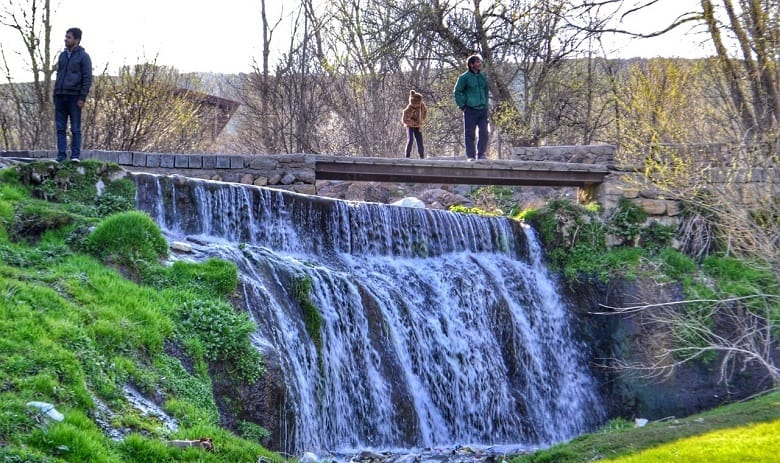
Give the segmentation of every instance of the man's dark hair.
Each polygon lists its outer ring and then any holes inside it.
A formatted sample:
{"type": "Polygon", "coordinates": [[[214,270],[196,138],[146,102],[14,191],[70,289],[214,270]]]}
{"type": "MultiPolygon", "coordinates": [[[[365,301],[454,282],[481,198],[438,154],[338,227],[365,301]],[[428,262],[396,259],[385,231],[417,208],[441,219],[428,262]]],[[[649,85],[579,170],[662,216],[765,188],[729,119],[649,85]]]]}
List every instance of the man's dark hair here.
{"type": "Polygon", "coordinates": [[[478,54],[472,54],[474,55],[470,55],[467,59],[467,66],[469,70],[471,70],[473,63],[478,60],[483,61],[481,56],[478,54]]]}
{"type": "Polygon", "coordinates": [[[82,32],[80,28],[72,27],[74,28],[69,28],[66,32],[66,34],[71,34],[75,40],[80,41],[82,37],[82,32]]]}

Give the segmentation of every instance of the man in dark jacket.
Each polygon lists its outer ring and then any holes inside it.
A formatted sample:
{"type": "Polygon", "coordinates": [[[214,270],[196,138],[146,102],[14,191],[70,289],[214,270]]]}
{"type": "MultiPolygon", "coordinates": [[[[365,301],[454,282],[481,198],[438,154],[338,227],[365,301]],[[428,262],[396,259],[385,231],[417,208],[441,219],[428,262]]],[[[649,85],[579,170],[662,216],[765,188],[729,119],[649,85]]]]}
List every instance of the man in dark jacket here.
{"type": "Polygon", "coordinates": [[[476,159],[486,159],[486,153],[488,145],[488,126],[489,94],[487,77],[481,72],[483,63],[480,56],[475,54],[468,57],[467,62],[468,70],[459,76],[453,94],[457,106],[464,112],[464,137],[467,160],[472,161],[476,159]],[[478,140],[475,147],[475,133],[478,129],[478,140]]]}
{"type": "Polygon", "coordinates": [[[67,143],[66,132],[68,121],[70,119],[71,135],[71,160],[78,163],[81,151],[81,112],[92,83],[92,64],[89,56],[79,44],[83,33],[79,28],[71,28],[66,31],[65,41],[65,48],[60,54],[58,59],[56,80],[54,86],[53,96],[55,111],[55,123],[57,138],[57,161],[61,162],[67,159],[67,143]]]}

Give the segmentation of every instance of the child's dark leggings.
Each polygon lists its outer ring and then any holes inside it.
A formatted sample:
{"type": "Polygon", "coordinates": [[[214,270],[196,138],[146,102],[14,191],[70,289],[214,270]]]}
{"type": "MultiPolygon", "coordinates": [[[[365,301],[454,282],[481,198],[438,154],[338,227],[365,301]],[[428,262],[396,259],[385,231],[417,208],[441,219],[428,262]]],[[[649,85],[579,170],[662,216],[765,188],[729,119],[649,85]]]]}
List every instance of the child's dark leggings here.
{"type": "Polygon", "coordinates": [[[407,127],[407,141],[405,154],[406,158],[410,158],[413,143],[416,139],[417,147],[417,151],[419,155],[420,159],[424,158],[424,150],[422,134],[420,128],[416,127],[407,127]]]}

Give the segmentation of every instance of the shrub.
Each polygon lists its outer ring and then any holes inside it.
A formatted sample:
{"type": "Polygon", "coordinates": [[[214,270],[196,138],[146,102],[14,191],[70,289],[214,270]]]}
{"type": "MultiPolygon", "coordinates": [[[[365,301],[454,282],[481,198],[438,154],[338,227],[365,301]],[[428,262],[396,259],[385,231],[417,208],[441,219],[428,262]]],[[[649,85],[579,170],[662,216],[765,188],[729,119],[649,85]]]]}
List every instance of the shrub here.
{"type": "Polygon", "coordinates": [[[154,221],[145,213],[138,211],[130,211],[116,214],[109,217],[99,224],[96,228],[88,237],[86,245],[88,251],[95,256],[104,261],[126,266],[134,270],[138,270],[166,256],[168,252],[167,242],[154,221]]]}
{"type": "Polygon", "coordinates": [[[642,233],[642,224],[647,218],[647,213],[641,208],[626,198],[620,198],[618,207],[610,219],[611,226],[609,231],[616,236],[622,238],[627,244],[632,242],[642,233]]]}
{"type": "Polygon", "coordinates": [[[244,421],[240,421],[238,425],[238,431],[240,436],[248,440],[261,443],[270,438],[272,434],[265,428],[252,422],[244,421]]]}
{"type": "Polygon", "coordinates": [[[227,303],[214,300],[202,300],[185,303],[181,306],[178,313],[181,322],[178,327],[179,333],[183,338],[195,337],[204,348],[204,355],[211,362],[222,361],[228,363],[243,380],[249,383],[258,380],[263,372],[260,354],[251,343],[249,335],[255,331],[256,327],[245,312],[238,313],[227,303]]]}

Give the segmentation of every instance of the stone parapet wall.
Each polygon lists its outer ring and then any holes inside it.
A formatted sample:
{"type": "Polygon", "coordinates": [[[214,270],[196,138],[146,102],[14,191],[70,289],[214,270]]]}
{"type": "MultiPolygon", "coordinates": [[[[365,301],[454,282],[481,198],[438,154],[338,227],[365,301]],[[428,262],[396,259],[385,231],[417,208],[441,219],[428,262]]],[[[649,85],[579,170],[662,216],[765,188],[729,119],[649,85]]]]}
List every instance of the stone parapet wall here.
{"type": "MultiPolygon", "coordinates": [[[[315,183],[315,172],[316,160],[315,155],[306,154],[256,155],[182,154],[170,154],[124,151],[110,151],[86,150],[82,152],[81,159],[92,159],[115,163],[131,171],[153,173],[163,175],[175,174],[189,177],[260,186],[267,186],[307,194],[316,194],[315,183]]],[[[3,157],[15,157],[51,159],[56,158],[56,152],[51,150],[0,152],[3,157]]]]}
{"type": "Polygon", "coordinates": [[[582,145],[560,146],[528,147],[514,147],[511,151],[513,160],[528,161],[546,161],[570,163],[593,164],[610,166],[615,164],[616,146],[604,144],[602,145],[582,145]]]}
{"type": "MultiPolygon", "coordinates": [[[[699,173],[698,179],[707,191],[736,203],[748,210],[758,209],[780,198],[780,169],[773,168],[712,168],[699,173]]],[[[612,170],[598,187],[595,196],[607,212],[616,209],[621,198],[627,199],[640,207],[650,216],[649,220],[653,220],[666,224],[677,224],[681,210],[681,201],[659,190],[641,173],[612,170]]]]}

